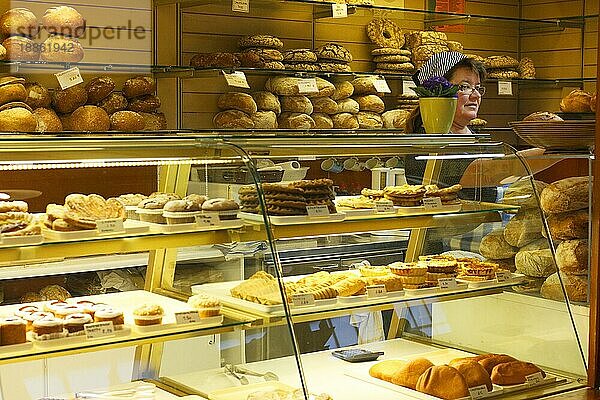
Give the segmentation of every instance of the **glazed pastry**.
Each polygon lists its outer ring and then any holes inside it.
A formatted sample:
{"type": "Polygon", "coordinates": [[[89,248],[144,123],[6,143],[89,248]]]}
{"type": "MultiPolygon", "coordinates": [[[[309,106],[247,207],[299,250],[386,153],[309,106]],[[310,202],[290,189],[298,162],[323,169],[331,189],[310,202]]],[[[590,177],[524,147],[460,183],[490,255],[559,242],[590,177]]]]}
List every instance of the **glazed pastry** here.
{"type": "Polygon", "coordinates": [[[85,313],[72,313],[74,314],[67,315],[64,320],[64,328],[70,333],[74,333],[79,332],[84,330],[84,325],[88,324],[93,322],[93,318],[89,314],[85,313]]]}
{"type": "Polygon", "coordinates": [[[106,308],[95,311],[94,318],[94,322],[100,322],[109,321],[113,322],[113,326],[117,329],[124,324],[124,319],[123,312],[112,308],[106,308]]]}
{"type": "Polygon", "coordinates": [[[52,317],[45,318],[41,318],[33,321],[32,326],[32,332],[37,336],[58,334],[62,333],[63,329],[63,321],[64,320],[52,317]]]}

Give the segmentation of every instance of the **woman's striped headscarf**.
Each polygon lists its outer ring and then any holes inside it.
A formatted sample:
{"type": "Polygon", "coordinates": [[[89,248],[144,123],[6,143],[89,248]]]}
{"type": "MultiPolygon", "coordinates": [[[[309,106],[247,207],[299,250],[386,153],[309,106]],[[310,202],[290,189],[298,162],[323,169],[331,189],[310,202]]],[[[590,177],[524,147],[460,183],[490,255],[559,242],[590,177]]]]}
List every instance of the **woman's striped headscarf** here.
{"type": "Polygon", "coordinates": [[[442,53],[437,53],[431,56],[425,63],[413,76],[413,80],[417,85],[421,85],[426,80],[433,77],[443,77],[449,70],[466,57],[465,55],[459,52],[440,52],[442,53]]]}

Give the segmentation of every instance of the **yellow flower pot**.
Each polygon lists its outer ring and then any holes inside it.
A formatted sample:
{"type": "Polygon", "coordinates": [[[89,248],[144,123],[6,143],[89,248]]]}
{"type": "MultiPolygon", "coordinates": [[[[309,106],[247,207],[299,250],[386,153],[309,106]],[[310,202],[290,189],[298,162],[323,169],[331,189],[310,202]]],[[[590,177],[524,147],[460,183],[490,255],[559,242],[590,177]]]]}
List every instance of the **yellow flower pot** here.
{"type": "Polygon", "coordinates": [[[421,117],[427,134],[446,134],[450,132],[457,105],[457,98],[437,97],[423,97],[419,99],[421,117]]]}

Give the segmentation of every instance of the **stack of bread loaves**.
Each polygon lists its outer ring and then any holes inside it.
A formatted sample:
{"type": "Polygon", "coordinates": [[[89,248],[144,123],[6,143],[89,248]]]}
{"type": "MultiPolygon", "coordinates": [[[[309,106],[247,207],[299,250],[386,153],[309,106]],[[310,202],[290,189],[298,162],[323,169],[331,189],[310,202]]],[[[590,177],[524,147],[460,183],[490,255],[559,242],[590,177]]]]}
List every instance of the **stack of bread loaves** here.
{"type": "Polygon", "coordinates": [[[314,52],[316,54],[318,62],[318,67],[320,71],[335,72],[351,72],[350,62],[352,62],[353,58],[349,50],[340,44],[332,43],[325,43],[325,44],[315,49],[314,52]]]}
{"type": "Polygon", "coordinates": [[[277,37],[269,35],[252,35],[241,38],[238,43],[241,52],[236,55],[242,67],[269,69],[285,69],[283,62],[283,56],[280,50],[284,47],[283,42],[277,37]]]}
{"type": "Polygon", "coordinates": [[[378,47],[371,52],[375,66],[374,70],[378,73],[391,73],[395,74],[410,73],[414,70],[414,66],[411,62],[411,51],[404,48],[405,44],[405,38],[402,29],[393,21],[389,19],[375,19],[370,21],[366,28],[370,41],[378,47]]]}
{"type": "Polygon", "coordinates": [[[251,95],[241,92],[227,92],[218,97],[217,104],[218,108],[222,110],[214,116],[213,123],[216,128],[254,128],[255,126],[253,120],[250,116],[257,113],[257,104],[251,95]]]}
{"type": "Polygon", "coordinates": [[[519,78],[519,74],[518,69],[519,65],[519,61],[514,58],[510,56],[501,55],[499,56],[490,56],[485,59],[484,64],[488,77],[492,78],[503,79],[510,79],[519,78]]]}
{"type": "Polygon", "coordinates": [[[10,76],[0,78],[0,131],[9,132],[32,132],[36,130],[37,123],[30,106],[25,103],[27,96],[27,91],[24,85],[25,81],[23,78],[11,77],[10,76]]]}
{"type": "Polygon", "coordinates": [[[411,50],[413,63],[416,68],[420,68],[433,54],[453,50],[458,51],[462,51],[462,45],[457,42],[452,42],[449,44],[446,34],[444,32],[426,31],[416,31],[406,34],[406,47],[411,50]]]}
{"type": "Polygon", "coordinates": [[[360,130],[361,129],[379,129],[383,127],[383,120],[381,115],[385,110],[385,104],[375,86],[375,81],[380,78],[373,76],[368,76],[366,77],[360,77],[355,79],[351,82],[354,88],[354,100],[359,104],[359,111],[357,115],[360,130]]]}
{"type": "Polygon", "coordinates": [[[317,55],[310,49],[294,49],[283,52],[283,63],[286,69],[294,70],[307,71],[316,71],[320,70],[320,68],[317,55]]]}
{"type": "Polygon", "coordinates": [[[546,187],[542,192],[540,200],[541,206],[547,216],[549,232],[555,242],[560,242],[556,248],[556,261],[559,271],[548,277],[541,287],[541,293],[544,297],[560,301],[564,300],[561,284],[561,279],[569,300],[583,302],[587,300],[588,249],[589,215],[588,211],[590,183],[588,176],[563,179],[555,182],[546,187]]]}
{"type": "Polygon", "coordinates": [[[331,97],[337,104],[336,112],[331,115],[332,127],[336,129],[359,129],[359,123],[357,115],[360,110],[360,106],[357,101],[350,97],[354,94],[354,85],[349,81],[341,81],[335,83],[335,90],[331,97]]]}

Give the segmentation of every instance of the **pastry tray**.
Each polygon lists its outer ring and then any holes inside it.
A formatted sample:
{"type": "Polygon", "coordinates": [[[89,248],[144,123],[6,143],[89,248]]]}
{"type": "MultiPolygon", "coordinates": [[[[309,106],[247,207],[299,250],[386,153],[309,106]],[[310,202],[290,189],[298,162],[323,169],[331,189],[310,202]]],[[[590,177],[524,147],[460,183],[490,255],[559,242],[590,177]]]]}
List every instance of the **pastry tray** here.
{"type": "Polygon", "coordinates": [[[117,232],[109,234],[99,234],[97,230],[62,231],[57,231],[45,228],[42,229],[42,234],[44,238],[51,240],[56,240],[60,241],[67,240],[74,240],[103,237],[125,235],[133,235],[146,233],[150,230],[147,224],[143,222],[135,220],[125,220],[123,224],[124,228],[124,232],[117,232]]]}
{"type": "Polygon", "coordinates": [[[518,136],[529,144],[538,147],[550,149],[586,149],[594,145],[595,139],[595,120],[569,120],[565,121],[530,121],[510,122],[509,124],[518,136]]]}
{"type": "Polygon", "coordinates": [[[41,244],[43,241],[43,237],[40,233],[40,235],[16,236],[6,236],[2,235],[2,240],[0,243],[0,247],[9,246],[15,246],[32,245],[41,244]]]}
{"type": "MultiPolygon", "coordinates": [[[[269,215],[270,222],[274,225],[300,225],[315,223],[340,222],[344,220],[346,215],[343,213],[339,212],[330,214],[328,216],[318,217],[309,217],[305,215],[293,216],[279,216],[269,215]]],[[[242,219],[249,221],[262,223],[264,222],[262,214],[257,214],[242,212],[238,213],[242,219]]]]}
{"type": "MultiPolygon", "coordinates": [[[[497,285],[500,283],[496,280],[498,279],[493,279],[481,281],[474,281],[464,280],[457,277],[456,281],[467,285],[471,289],[483,288],[497,285]]],[[[501,284],[516,284],[520,283],[525,279],[525,275],[517,273],[511,273],[511,277],[506,281],[501,284]]]]}
{"type": "Polygon", "coordinates": [[[232,220],[220,220],[219,224],[212,226],[199,226],[195,223],[173,224],[164,224],[145,222],[141,222],[149,227],[150,232],[163,233],[197,232],[241,228],[244,222],[240,219],[234,219],[232,220]]]}
{"type": "Polygon", "coordinates": [[[338,212],[345,214],[346,216],[350,218],[352,217],[369,216],[376,214],[376,209],[372,209],[368,208],[360,209],[346,207],[336,206],[338,212]]]}

